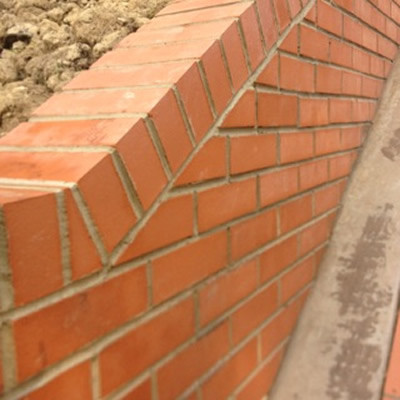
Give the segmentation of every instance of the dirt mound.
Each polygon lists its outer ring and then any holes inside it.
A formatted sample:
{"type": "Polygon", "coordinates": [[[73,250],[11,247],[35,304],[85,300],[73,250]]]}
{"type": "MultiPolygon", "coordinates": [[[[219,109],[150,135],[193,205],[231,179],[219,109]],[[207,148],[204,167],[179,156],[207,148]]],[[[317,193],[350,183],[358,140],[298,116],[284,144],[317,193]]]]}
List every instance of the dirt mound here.
{"type": "Polygon", "coordinates": [[[27,120],[33,109],[75,76],[77,72],[87,68],[118,41],[130,33],[135,31],[167,4],[169,0],[0,0],[0,135],[11,129],[20,122],[27,120]]]}

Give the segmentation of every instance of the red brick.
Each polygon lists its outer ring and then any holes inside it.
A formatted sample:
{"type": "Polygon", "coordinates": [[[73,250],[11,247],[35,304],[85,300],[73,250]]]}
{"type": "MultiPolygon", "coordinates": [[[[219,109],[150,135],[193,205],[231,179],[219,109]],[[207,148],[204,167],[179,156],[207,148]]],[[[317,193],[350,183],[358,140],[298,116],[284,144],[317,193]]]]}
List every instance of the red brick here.
{"type": "Polygon", "coordinates": [[[109,157],[109,153],[60,153],[42,152],[36,153],[14,152],[2,152],[0,159],[0,169],[2,178],[17,178],[33,180],[48,180],[68,182],[77,182],[106,158],[109,157]]]}
{"type": "Polygon", "coordinates": [[[307,254],[310,251],[327,240],[329,236],[330,232],[329,217],[317,222],[311,226],[305,229],[300,235],[300,254],[303,255],[307,254]]]}
{"type": "Polygon", "coordinates": [[[224,323],[181,352],[159,370],[157,374],[158,390],[160,400],[173,400],[178,398],[181,393],[225,355],[229,349],[228,324],[224,323]],[[179,379],[176,378],[178,374],[179,379]]]}
{"type": "MultiPolygon", "coordinates": [[[[140,121],[134,125],[127,135],[118,143],[117,148],[131,177],[143,207],[146,209],[150,206],[165,186],[167,182],[166,176],[155,148],[143,121],[140,121]]],[[[178,115],[174,115],[173,123],[168,121],[168,126],[174,125],[175,129],[168,132],[171,138],[161,137],[166,151],[169,156],[173,167],[179,164],[182,156],[192,149],[189,141],[185,144],[185,139],[188,141],[186,132],[179,130],[178,119],[178,115]],[[177,155],[177,148],[180,152],[180,156],[177,155]],[[178,133],[185,134],[184,138],[178,133]]],[[[169,110],[170,115],[174,114],[174,99],[170,97],[169,110]]],[[[159,135],[166,133],[164,128],[160,126],[159,135]]],[[[156,115],[156,121],[161,122],[163,118],[162,115],[160,121],[156,115]]]]}
{"type": "Polygon", "coordinates": [[[372,74],[379,77],[385,77],[385,69],[384,60],[379,57],[371,56],[370,59],[370,70],[371,74],[372,74]]]}
{"type": "Polygon", "coordinates": [[[260,399],[266,394],[268,394],[276,378],[283,355],[283,351],[279,351],[268,363],[264,364],[245,386],[241,389],[236,397],[237,400],[260,399]]]}
{"type": "Polygon", "coordinates": [[[319,185],[327,181],[328,179],[328,161],[325,159],[322,160],[314,161],[304,164],[300,166],[300,190],[306,190],[319,185]]]}
{"type": "Polygon", "coordinates": [[[314,65],[310,63],[302,61],[292,58],[281,55],[280,58],[280,84],[281,88],[286,89],[299,91],[306,92],[314,92],[314,65]]]}
{"type": "MultiPolygon", "coordinates": [[[[395,3],[397,4],[393,4],[393,2],[391,2],[391,15],[394,20],[398,23],[399,23],[400,19],[400,8],[398,2],[395,3]]],[[[390,6],[387,6],[387,10],[389,7],[390,6]]]]}
{"type": "Polygon", "coordinates": [[[344,18],[343,33],[345,38],[349,40],[373,51],[376,51],[377,49],[378,38],[376,33],[371,29],[359,23],[359,21],[351,19],[350,17],[345,16],[344,18]]]}
{"type": "Polygon", "coordinates": [[[380,35],[377,35],[378,49],[378,53],[392,60],[394,60],[396,56],[398,49],[396,45],[394,44],[389,40],[380,35]]]}
{"type": "Polygon", "coordinates": [[[99,231],[107,250],[111,252],[134,224],[137,220],[124,188],[111,158],[111,155],[103,158],[89,173],[80,180],[79,187],[88,206],[92,217],[99,231]],[[103,182],[107,182],[106,186],[103,182]]]}
{"type": "Polygon", "coordinates": [[[355,13],[355,9],[354,0],[335,0],[336,3],[341,7],[345,9],[351,13],[355,13]]]}
{"type": "Polygon", "coordinates": [[[199,23],[217,20],[220,20],[222,15],[226,18],[235,17],[239,17],[249,8],[249,4],[238,3],[236,4],[228,5],[220,7],[215,7],[175,14],[163,16],[163,17],[153,19],[151,23],[146,25],[141,28],[141,31],[147,31],[159,29],[159,28],[175,26],[186,25],[193,23],[199,23]]]}
{"type": "Polygon", "coordinates": [[[297,249],[297,236],[292,236],[287,239],[275,245],[261,254],[260,259],[260,276],[261,282],[266,282],[276,276],[284,269],[288,266],[296,261],[298,252],[297,249]]]}
{"type": "Polygon", "coordinates": [[[341,190],[341,184],[336,184],[331,186],[323,188],[314,193],[315,203],[315,213],[318,215],[327,211],[337,206],[339,203],[342,191],[341,190]]]}
{"type": "Polygon", "coordinates": [[[314,258],[310,257],[285,274],[281,279],[282,298],[281,301],[285,303],[286,302],[297,293],[313,279],[314,275],[314,258]]]}
{"type": "Polygon", "coordinates": [[[292,126],[297,124],[297,111],[298,107],[297,102],[297,97],[289,95],[266,93],[258,93],[258,108],[257,112],[258,124],[265,127],[274,126],[292,126]]]}
{"type": "Polygon", "coordinates": [[[342,92],[343,94],[354,95],[361,95],[362,87],[362,76],[357,74],[345,71],[343,71],[342,74],[342,92]]]}
{"type": "Polygon", "coordinates": [[[262,358],[266,357],[293,332],[299,316],[304,300],[305,300],[303,295],[299,297],[299,298],[292,302],[277,315],[261,332],[261,336],[262,358]]]}
{"type": "Polygon", "coordinates": [[[160,11],[156,16],[164,15],[173,14],[185,11],[189,11],[219,5],[228,4],[232,2],[231,0],[193,0],[190,2],[172,2],[160,11]]]}
{"type": "Polygon", "coordinates": [[[340,94],[342,90],[342,73],[340,70],[330,67],[322,65],[318,65],[317,70],[316,91],[323,93],[329,93],[340,94]]]}
{"type": "Polygon", "coordinates": [[[262,30],[265,41],[268,49],[272,47],[272,46],[276,41],[278,37],[278,34],[274,16],[274,12],[272,4],[269,0],[255,0],[258,8],[262,30]]]}
{"type": "Polygon", "coordinates": [[[233,108],[227,115],[225,119],[221,125],[221,128],[244,127],[252,127],[256,125],[256,96],[254,91],[250,90],[244,93],[241,97],[237,103],[233,108]]]}
{"type": "Polygon", "coordinates": [[[193,65],[188,71],[180,80],[176,85],[180,94],[190,123],[191,123],[194,133],[196,141],[199,141],[206,133],[210,127],[214,119],[201,78],[197,65],[193,65]],[[196,96],[192,95],[196,92],[196,96]]]}
{"type": "Polygon", "coordinates": [[[200,319],[200,323],[202,326],[207,324],[214,319],[233,306],[239,301],[253,292],[257,286],[257,264],[256,260],[252,260],[241,265],[233,271],[228,271],[223,275],[210,282],[200,290],[199,295],[200,319]]]}
{"type": "Polygon", "coordinates": [[[123,67],[112,67],[100,69],[91,69],[86,71],[82,71],[63,88],[71,90],[76,89],[94,89],[105,88],[128,87],[132,87],[140,85],[150,85],[171,83],[175,83],[194,62],[193,60],[189,61],[184,61],[166,62],[141,65],[127,65],[123,67]]]}
{"type": "Polygon", "coordinates": [[[312,23],[316,23],[317,19],[317,15],[316,4],[314,4],[308,13],[304,17],[306,21],[308,21],[312,23]]]}
{"type": "Polygon", "coordinates": [[[183,171],[176,181],[175,186],[197,183],[208,180],[225,176],[227,172],[226,167],[226,139],[222,137],[214,137],[208,140],[183,171]]]}
{"type": "Polygon", "coordinates": [[[252,332],[270,316],[274,312],[275,312],[278,306],[278,287],[276,283],[274,283],[261,291],[239,308],[231,317],[232,325],[232,334],[233,342],[236,343],[240,342],[245,336],[252,332]]]}
{"type": "Polygon", "coordinates": [[[168,93],[169,89],[165,88],[132,88],[128,89],[122,89],[95,91],[63,92],[53,95],[33,113],[36,116],[82,116],[93,115],[100,116],[105,114],[124,113],[147,113],[168,93]]]}
{"type": "Polygon", "coordinates": [[[150,400],[151,398],[151,392],[152,392],[150,379],[148,379],[138,385],[122,398],[121,400],[150,400]]]}
{"type": "Polygon", "coordinates": [[[325,125],[329,123],[328,112],[328,100],[319,98],[300,98],[300,126],[312,126],[325,125]]]}
{"type": "Polygon", "coordinates": [[[280,46],[279,49],[290,53],[297,54],[298,50],[298,30],[295,26],[289,33],[283,41],[280,46]]]}
{"type": "Polygon", "coordinates": [[[370,105],[374,103],[359,100],[357,101],[353,101],[352,104],[352,112],[353,122],[358,122],[371,121],[373,117],[373,107],[371,110],[370,105]]]}
{"type": "Polygon", "coordinates": [[[280,32],[281,32],[289,25],[290,21],[290,16],[288,7],[286,1],[277,0],[273,0],[275,7],[280,32]]]}
{"type": "Polygon", "coordinates": [[[248,180],[221,186],[198,193],[198,222],[200,231],[204,231],[220,224],[224,223],[255,210],[256,206],[256,183],[255,179],[248,179],[248,180]]]}
{"type": "Polygon", "coordinates": [[[312,195],[302,196],[300,199],[293,200],[281,206],[280,208],[281,230],[283,234],[309,221],[312,217],[312,195]]]}
{"type": "Polygon", "coordinates": [[[227,71],[225,67],[221,52],[220,44],[217,42],[201,57],[211,94],[217,113],[221,114],[232,97],[232,92],[227,71]]]}
{"type": "Polygon", "coordinates": [[[169,352],[188,339],[194,334],[194,304],[192,299],[186,299],[164,312],[158,315],[127,333],[127,334],[110,345],[101,352],[99,357],[100,367],[100,373],[102,385],[102,394],[106,395],[121,385],[127,382],[137,375],[146,368],[164,356],[169,352]]]}
{"type": "Polygon", "coordinates": [[[343,28],[343,14],[339,11],[331,6],[327,4],[322,1],[318,1],[318,25],[322,28],[341,37],[343,28]]]}
{"type": "Polygon", "coordinates": [[[24,396],[19,398],[21,400],[43,400],[47,399],[68,400],[86,400],[92,398],[92,391],[90,363],[89,362],[85,362],[63,373],[44,385],[24,396]]]}
{"type": "MultiPolygon", "coordinates": [[[[15,128],[12,132],[12,140],[9,140],[11,135],[7,135],[0,138],[1,145],[24,146],[89,146],[100,145],[116,147],[121,140],[133,129],[140,121],[140,117],[133,117],[131,118],[105,119],[58,121],[54,121],[22,123],[15,128]]],[[[85,164],[82,159],[80,164],[85,164]]]]}
{"type": "Polygon", "coordinates": [[[353,60],[352,64],[354,69],[365,73],[369,73],[370,71],[370,60],[371,58],[368,53],[355,47],[353,47],[352,52],[353,56],[353,60]]]}
{"type": "Polygon", "coordinates": [[[315,141],[316,155],[321,155],[339,151],[341,148],[341,129],[328,129],[326,130],[320,130],[316,131],[315,136],[315,141]]]}
{"type": "Polygon", "coordinates": [[[329,119],[330,123],[338,123],[351,122],[353,118],[353,104],[352,100],[344,99],[338,99],[331,98],[329,101],[329,119]]]}
{"type": "MultiPolygon", "coordinates": [[[[392,43],[386,39],[379,35],[370,28],[365,26],[362,27],[361,45],[375,52],[380,50],[380,46],[382,43],[382,39],[385,43],[387,41],[388,48],[390,48],[392,43]]],[[[396,54],[397,50],[396,52],[393,54],[396,54]]]]}
{"type": "Polygon", "coordinates": [[[246,80],[249,73],[247,68],[246,61],[243,48],[239,34],[238,27],[235,22],[230,28],[226,30],[222,37],[222,41],[227,61],[232,79],[233,83],[234,90],[237,91],[243,84],[246,80]]]}
{"type": "MultiPolygon", "coordinates": [[[[183,117],[178,107],[178,104],[174,94],[171,90],[151,112],[150,116],[151,116],[158,133],[161,142],[166,154],[170,167],[174,173],[180,167],[192,150],[192,145],[184,123],[183,117]]],[[[145,184],[149,185],[148,170],[144,166],[143,161],[139,164],[141,170],[146,172],[145,184]]],[[[200,100],[199,108],[202,105],[200,100]]],[[[141,134],[145,137],[144,133],[141,134]]]]}
{"type": "Polygon", "coordinates": [[[15,321],[13,326],[15,338],[19,381],[22,381],[32,376],[41,370],[53,364],[133,318],[147,308],[147,293],[145,268],[141,267],[112,279],[86,291],[65,299],[15,321]],[[109,302],[113,298],[118,298],[118,302],[109,302]]]}
{"type": "Polygon", "coordinates": [[[361,146],[362,142],[362,128],[358,127],[352,127],[350,128],[342,128],[341,137],[341,146],[342,150],[345,150],[358,147],[361,146]]]}
{"type": "Polygon", "coordinates": [[[312,157],[314,152],[314,137],[312,132],[295,132],[291,133],[280,133],[280,159],[281,163],[288,163],[297,161],[307,159],[312,157]]]}
{"type": "Polygon", "coordinates": [[[255,70],[256,68],[264,58],[264,54],[260,32],[258,24],[255,6],[254,4],[252,7],[247,9],[243,14],[240,19],[248,52],[250,63],[252,70],[255,70]]]}
{"type": "Polygon", "coordinates": [[[355,157],[355,153],[350,153],[344,155],[338,156],[329,160],[330,180],[336,179],[347,175],[350,174],[355,157]]]}
{"type": "Polygon", "coordinates": [[[162,203],[144,227],[139,232],[135,238],[118,260],[119,263],[124,262],[154,250],[158,249],[185,238],[192,236],[193,230],[193,203],[191,195],[186,195],[172,198],[162,203]]]}
{"type": "Polygon", "coordinates": [[[156,63],[168,61],[194,59],[199,59],[209,48],[213,43],[215,39],[214,38],[196,40],[195,45],[189,42],[165,43],[162,45],[154,44],[156,45],[149,44],[146,46],[132,47],[128,48],[120,47],[106,53],[97,61],[93,64],[92,68],[103,68],[128,65],[139,64],[156,63]]]}
{"type": "Polygon", "coordinates": [[[8,260],[11,271],[15,305],[18,306],[32,301],[60,289],[63,285],[61,254],[61,244],[56,200],[55,195],[37,192],[14,189],[1,189],[0,196],[0,202],[4,216],[5,227],[7,231],[8,260]]]}
{"type": "Polygon", "coordinates": [[[272,86],[277,87],[278,85],[278,57],[279,56],[275,55],[263,70],[257,78],[256,83],[258,83],[264,85],[272,86]]]}
{"type": "Polygon", "coordinates": [[[241,349],[220,368],[202,385],[202,399],[205,400],[226,399],[239,384],[250,374],[257,364],[257,345],[256,340],[252,340],[241,349]]]}
{"type": "Polygon", "coordinates": [[[266,206],[283,199],[290,197],[298,192],[298,168],[288,168],[260,176],[260,191],[261,205],[266,206]]]}
{"type": "Polygon", "coordinates": [[[290,12],[292,19],[299,13],[302,7],[301,1],[299,0],[288,0],[288,4],[290,9],[290,12]]]}
{"type": "Polygon", "coordinates": [[[366,97],[376,98],[380,97],[383,86],[383,81],[363,76],[362,79],[362,95],[366,97]]]}
{"type": "Polygon", "coordinates": [[[187,245],[166,255],[152,261],[153,299],[155,303],[161,302],[193,285],[216,272],[227,264],[227,235],[225,231],[222,231],[187,245]]]}
{"type": "MultiPolygon", "coordinates": [[[[192,41],[207,38],[218,38],[233,24],[233,19],[217,20],[202,24],[199,24],[170,27],[163,30],[162,35],[156,30],[140,30],[132,33],[126,37],[116,45],[117,48],[124,47],[130,47],[148,45],[153,45],[157,44],[162,45],[173,42],[192,41]]],[[[146,68],[149,64],[145,64],[146,68]]]]}
{"type": "Polygon", "coordinates": [[[252,135],[248,136],[232,137],[230,143],[231,156],[230,163],[230,170],[231,174],[236,174],[264,168],[275,165],[277,161],[277,144],[276,135],[252,135]]]}
{"type": "Polygon", "coordinates": [[[387,394],[394,396],[400,396],[400,382],[398,378],[400,371],[400,365],[399,361],[400,357],[400,313],[399,313],[397,326],[394,335],[393,345],[390,358],[384,392],[387,394]]]}
{"type": "Polygon", "coordinates": [[[72,276],[73,279],[78,279],[90,274],[100,269],[102,265],[99,254],[88,231],[81,214],[70,191],[65,191],[65,204],[68,221],[68,233],[70,249],[70,261],[72,276]]]}
{"type": "Polygon", "coordinates": [[[301,25],[300,30],[301,39],[300,44],[300,54],[312,58],[319,60],[327,61],[329,58],[329,37],[322,33],[307,27],[301,25]]]}
{"type": "Polygon", "coordinates": [[[353,48],[347,43],[332,39],[330,42],[330,59],[332,63],[351,68],[353,66],[353,48]]]}
{"type": "Polygon", "coordinates": [[[231,229],[231,246],[232,258],[235,260],[240,258],[250,252],[255,250],[273,239],[277,236],[277,231],[276,210],[270,210],[250,219],[233,226],[231,229]]]}

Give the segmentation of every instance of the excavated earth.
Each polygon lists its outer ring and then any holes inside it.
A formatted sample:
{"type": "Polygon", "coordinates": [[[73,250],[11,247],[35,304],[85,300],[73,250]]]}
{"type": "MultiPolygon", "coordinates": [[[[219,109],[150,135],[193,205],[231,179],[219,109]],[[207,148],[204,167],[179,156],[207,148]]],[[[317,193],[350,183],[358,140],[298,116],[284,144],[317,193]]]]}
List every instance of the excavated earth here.
{"type": "Polygon", "coordinates": [[[80,71],[86,69],[117,42],[130,33],[135,31],[155,15],[170,0],[0,0],[0,137],[19,123],[28,119],[32,111],[49,97],[53,93],[57,91],[80,71]]]}

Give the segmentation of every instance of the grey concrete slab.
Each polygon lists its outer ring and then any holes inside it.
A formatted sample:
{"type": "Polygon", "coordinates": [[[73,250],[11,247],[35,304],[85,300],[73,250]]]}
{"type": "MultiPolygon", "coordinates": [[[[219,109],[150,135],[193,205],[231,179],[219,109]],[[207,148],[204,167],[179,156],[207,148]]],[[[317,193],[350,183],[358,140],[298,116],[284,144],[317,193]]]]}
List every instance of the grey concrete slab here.
{"type": "Polygon", "coordinates": [[[396,61],[385,88],[375,120],[343,201],[343,207],[336,224],[329,248],[322,264],[318,278],[296,329],[275,386],[269,400],[380,400],[398,302],[400,281],[400,60],[396,61]]]}

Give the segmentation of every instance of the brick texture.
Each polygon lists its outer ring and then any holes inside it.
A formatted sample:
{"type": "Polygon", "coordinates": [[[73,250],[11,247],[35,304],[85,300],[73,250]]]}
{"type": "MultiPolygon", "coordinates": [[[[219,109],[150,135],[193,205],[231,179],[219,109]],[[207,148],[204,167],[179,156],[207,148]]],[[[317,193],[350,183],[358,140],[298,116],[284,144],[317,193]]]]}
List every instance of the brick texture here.
{"type": "MultiPolygon", "coordinates": [[[[192,0],[171,2],[153,20],[129,36],[40,107],[31,119],[0,139],[0,313],[3,344],[0,355],[0,394],[10,398],[39,399],[141,399],[259,399],[269,394],[285,351],[325,252],[345,188],[367,133],[400,42],[400,5],[399,1],[257,0],[192,0]]],[[[388,377],[386,395],[398,396],[396,365],[388,377]]]]}

